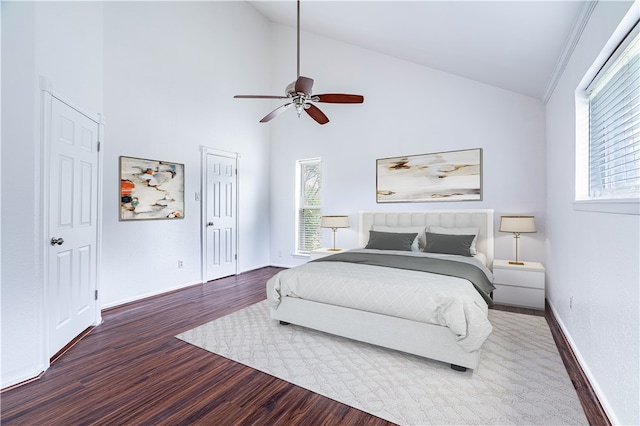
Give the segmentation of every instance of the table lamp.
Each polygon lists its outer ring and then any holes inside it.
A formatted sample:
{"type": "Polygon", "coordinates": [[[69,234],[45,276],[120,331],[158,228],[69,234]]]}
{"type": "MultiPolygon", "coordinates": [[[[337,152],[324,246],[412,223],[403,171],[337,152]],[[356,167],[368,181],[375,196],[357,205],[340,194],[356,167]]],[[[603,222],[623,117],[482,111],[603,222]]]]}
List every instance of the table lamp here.
{"type": "Polygon", "coordinates": [[[499,232],[508,232],[513,233],[516,245],[516,256],[515,261],[509,261],[509,264],[518,265],[524,265],[524,262],[518,261],[518,244],[521,233],[534,233],[536,232],[534,216],[501,216],[499,232]]]}
{"type": "Polygon", "coordinates": [[[336,248],[335,244],[336,240],[336,233],[338,228],[349,228],[349,221],[348,216],[340,215],[335,215],[331,216],[321,216],[321,228],[331,228],[333,233],[333,248],[327,250],[332,251],[340,251],[343,249],[336,248]]]}

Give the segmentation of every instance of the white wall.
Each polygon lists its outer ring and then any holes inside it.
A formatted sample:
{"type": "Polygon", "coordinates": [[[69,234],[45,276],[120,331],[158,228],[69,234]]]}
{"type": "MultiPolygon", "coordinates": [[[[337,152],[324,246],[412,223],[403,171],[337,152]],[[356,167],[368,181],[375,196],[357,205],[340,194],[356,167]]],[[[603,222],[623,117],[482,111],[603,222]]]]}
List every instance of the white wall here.
{"type": "Polygon", "coordinates": [[[260,112],[260,105],[232,99],[235,93],[253,93],[270,81],[268,24],[265,18],[244,2],[2,2],[2,217],[2,359],[1,388],[35,376],[47,367],[44,325],[44,290],[41,270],[42,216],[40,205],[40,115],[39,76],[45,77],[51,90],[87,112],[105,114],[102,273],[100,277],[101,307],[109,306],[200,281],[200,209],[194,194],[200,190],[200,145],[240,153],[239,206],[239,269],[243,271],[268,265],[269,216],[268,129],[253,120],[260,112]],[[119,191],[118,156],[125,155],[185,163],[187,203],[184,221],[118,222],[119,191]],[[177,259],[184,259],[184,269],[178,270],[177,259]]]}
{"type": "MultiPolygon", "coordinates": [[[[476,208],[494,208],[496,231],[502,214],[535,214],[539,233],[522,235],[520,258],[533,261],[544,261],[546,164],[544,104],[538,100],[303,32],[301,43],[301,74],[315,79],[314,93],[338,92],[362,94],[366,98],[363,105],[318,104],[331,121],[322,127],[304,114],[299,120],[292,109],[269,123],[272,131],[271,252],[273,264],[296,265],[305,260],[293,257],[295,205],[294,182],[295,160],[321,156],[323,168],[323,214],[349,214],[352,228],[338,230],[338,246],[348,248],[357,247],[357,213],[361,210],[476,208]],[[453,202],[376,204],[376,158],[466,149],[483,148],[483,200],[475,202],[453,202]]],[[[279,84],[271,88],[273,94],[282,93],[286,84],[295,79],[295,33],[292,28],[273,26],[273,81],[279,84]]],[[[496,258],[512,258],[513,235],[496,233],[496,258]]],[[[332,245],[330,230],[324,230],[323,237],[324,246],[332,245]]],[[[277,105],[264,106],[263,115],[277,105]]]]}
{"type": "MultiPolygon", "coordinates": [[[[575,173],[575,90],[631,6],[630,2],[601,2],[596,6],[572,57],[547,106],[547,209],[547,297],[572,342],[574,348],[612,421],[616,424],[640,424],[639,364],[640,354],[639,316],[640,260],[640,216],[579,211],[573,209],[575,173]],[[569,298],[573,298],[573,308],[570,308],[569,298]]],[[[640,4],[636,2],[636,21],[640,15],[640,4]]]]}
{"type": "Polygon", "coordinates": [[[191,284],[201,282],[200,261],[200,203],[195,200],[195,194],[200,191],[200,146],[240,153],[239,170],[239,270],[244,271],[268,265],[268,197],[268,130],[253,119],[259,113],[257,103],[233,99],[234,94],[254,91],[260,85],[268,85],[269,73],[264,71],[269,60],[268,22],[245,2],[106,2],[104,23],[105,163],[103,246],[101,286],[104,307],[191,284]],[[118,159],[121,155],[185,163],[185,219],[176,221],[118,222],[118,159]],[[177,260],[184,260],[184,269],[178,269],[177,260]]]}
{"type": "Polygon", "coordinates": [[[2,281],[1,286],[2,298],[2,387],[33,377],[44,369],[48,361],[44,350],[43,293],[41,262],[42,226],[40,179],[40,101],[39,76],[45,77],[51,89],[64,96],[67,100],[89,112],[99,112],[102,108],[102,3],[64,3],[2,2],[2,152],[2,281]]]}

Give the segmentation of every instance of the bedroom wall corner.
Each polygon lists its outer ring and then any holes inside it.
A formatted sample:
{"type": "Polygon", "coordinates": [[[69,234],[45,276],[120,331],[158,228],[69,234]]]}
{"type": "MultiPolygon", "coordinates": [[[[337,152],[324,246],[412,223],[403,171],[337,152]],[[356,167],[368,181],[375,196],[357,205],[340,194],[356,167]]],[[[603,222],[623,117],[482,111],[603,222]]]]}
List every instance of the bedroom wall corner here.
{"type": "Polygon", "coordinates": [[[635,22],[640,18],[640,2],[597,2],[553,95],[547,103],[547,259],[547,298],[610,419],[613,424],[640,424],[640,216],[574,210],[576,138],[575,93],[580,82],[616,29],[628,13],[635,14],[635,22]]]}
{"type": "Polygon", "coordinates": [[[233,99],[234,94],[264,92],[269,88],[269,52],[268,21],[246,2],[105,2],[104,85],[106,118],[104,161],[104,233],[102,273],[103,306],[111,306],[201,282],[201,208],[196,196],[201,190],[201,146],[239,154],[238,215],[239,222],[238,269],[242,272],[269,263],[268,253],[269,223],[268,211],[269,129],[257,121],[264,103],[233,99]],[[118,159],[121,155],[183,163],[185,167],[185,215],[183,220],[118,221],[118,159]],[[182,260],[183,268],[178,268],[178,260],[182,260]]]}
{"type": "MultiPolygon", "coordinates": [[[[545,257],[546,182],[545,109],[542,101],[343,43],[302,32],[305,49],[315,54],[304,56],[302,72],[315,78],[314,91],[364,94],[364,103],[356,105],[321,105],[331,122],[321,127],[308,117],[285,113],[269,124],[272,130],[271,175],[271,260],[276,264],[294,265],[302,263],[307,259],[294,256],[295,186],[295,160],[322,157],[323,181],[322,206],[324,214],[348,214],[352,228],[339,230],[337,235],[339,247],[352,248],[358,247],[358,212],[363,210],[494,209],[495,258],[506,259],[513,257],[513,235],[497,232],[501,214],[535,214],[538,233],[522,236],[520,257],[524,259],[543,262],[545,257]],[[376,158],[433,153],[474,148],[483,148],[483,201],[376,204],[376,158]],[[334,63],[341,63],[337,73],[334,63]]],[[[283,84],[290,80],[295,66],[295,37],[293,29],[273,24],[273,81],[283,84]]],[[[330,247],[332,243],[331,230],[322,230],[323,246],[330,247]]]]}
{"type": "Polygon", "coordinates": [[[2,238],[1,317],[2,355],[1,384],[3,388],[37,376],[48,366],[48,356],[45,352],[44,309],[44,294],[41,259],[41,231],[44,212],[40,210],[41,184],[41,104],[39,80],[45,78],[52,90],[75,105],[97,113],[102,110],[102,2],[2,2],[2,153],[2,238]]]}

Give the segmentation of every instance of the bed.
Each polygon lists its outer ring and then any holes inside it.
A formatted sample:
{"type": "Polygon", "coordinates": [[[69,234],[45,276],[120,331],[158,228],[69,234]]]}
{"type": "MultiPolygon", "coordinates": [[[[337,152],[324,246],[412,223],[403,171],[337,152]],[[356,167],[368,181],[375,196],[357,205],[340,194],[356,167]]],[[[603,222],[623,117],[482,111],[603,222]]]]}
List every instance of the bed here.
{"type": "Polygon", "coordinates": [[[279,272],[267,282],[267,298],[271,305],[270,316],[282,324],[293,324],[400,351],[447,363],[456,370],[477,369],[482,345],[492,330],[487,313],[491,303],[493,250],[493,210],[436,210],[393,212],[359,212],[359,249],[349,250],[279,272]],[[423,270],[433,267],[436,273],[423,270]],[[423,252],[428,244],[430,253],[423,252]],[[462,245],[464,253],[456,251],[462,245]]]}

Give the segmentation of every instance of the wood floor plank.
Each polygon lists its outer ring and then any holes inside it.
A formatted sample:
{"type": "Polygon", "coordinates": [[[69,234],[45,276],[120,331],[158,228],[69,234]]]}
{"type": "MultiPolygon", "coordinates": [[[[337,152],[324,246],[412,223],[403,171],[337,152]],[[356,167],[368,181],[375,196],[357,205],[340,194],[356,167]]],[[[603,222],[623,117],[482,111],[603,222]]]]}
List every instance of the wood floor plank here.
{"type": "MultiPolygon", "coordinates": [[[[120,306],[103,312],[103,322],[61,356],[40,379],[6,391],[1,394],[1,421],[3,425],[119,425],[128,424],[169,425],[192,424],[245,425],[354,425],[387,426],[391,423],[181,341],[175,335],[264,300],[266,281],[282,268],[268,267],[120,306]]],[[[578,392],[584,391],[582,384],[578,392]]]]}

